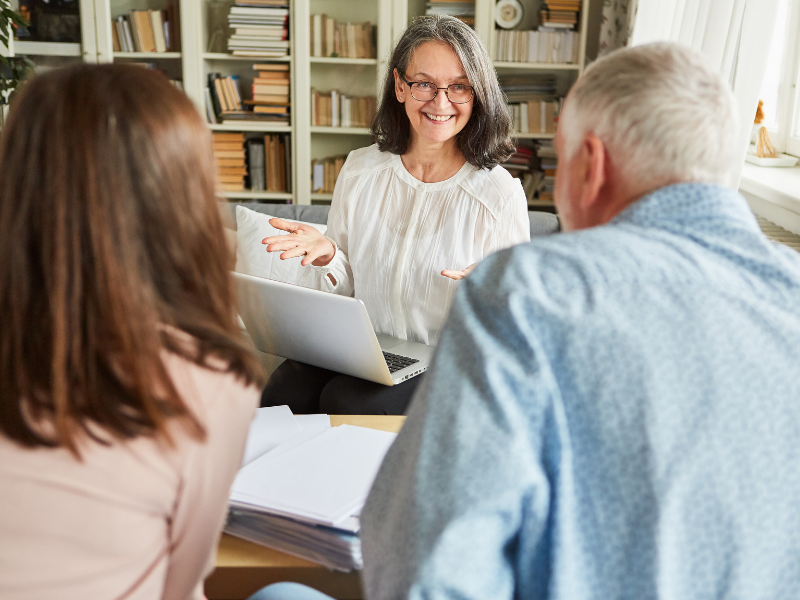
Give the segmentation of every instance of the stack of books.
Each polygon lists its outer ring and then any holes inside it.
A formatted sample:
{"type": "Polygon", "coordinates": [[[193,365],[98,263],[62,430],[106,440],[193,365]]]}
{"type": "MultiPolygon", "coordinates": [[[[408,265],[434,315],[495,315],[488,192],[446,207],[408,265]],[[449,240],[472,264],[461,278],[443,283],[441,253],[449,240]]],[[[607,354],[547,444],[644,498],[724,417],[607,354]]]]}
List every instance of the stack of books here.
{"type": "Polygon", "coordinates": [[[497,61],[510,62],[530,62],[564,64],[574,64],[578,62],[579,52],[579,35],[576,31],[544,27],[540,27],[535,31],[497,30],[497,38],[493,59],[497,61]]]}
{"type": "Polygon", "coordinates": [[[359,127],[363,128],[370,127],[376,111],[377,101],[375,96],[358,97],[345,95],[336,90],[328,92],[320,92],[312,87],[311,92],[311,106],[312,126],[351,127],[359,127]]]}
{"type": "Polygon", "coordinates": [[[558,97],[555,79],[550,77],[530,78],[509,77],[501,79],[500,83],[509,102],[514,130],[519,133],[554,134],[563,99],[558,97]]]}
{"type": "Polygon", "coordinates": [[[358,533],[360,528],[359,516],[378,469],[396,434],[347,425],[331,428],[328,415],[305,415],[294,417],[286,406],[259,408],[248,436],[244,463],[232,487],[226,533],[316,562],[334,570],[345,572],[362,569],[363,563],[358,533]]]}
{"type": "Polygon", "coordinates": [[[426,3],[426,15],[448,15],[453,16],[474,28],[475,20],[475,1],[453,0],[433,0],[426,3]]]}
{"type": "Polygon", "coordinates": [[[578,15],[580,8],[580,0],[545,0],[540,11],[540,17],[541,25],[548,27],[570,29],[575,29],[578,22],[578,15]]]}
{"type": "Polygon", "coordinates": [[[177,9],[177,4],[170,4],[168,8],[163,10],[132,10],[129,15],[121,15],[111,21],[112,45],[114,52],[158,52],[179,51],[179,25],[177,9]]]}
{"type": "Polygon", "coordinates": [[[289,55],[288,26],[289,9],[286,0],[242,0],[231,7],[228,17],[229,26],[233,32],[228,41],[228,50],[235,56],[247,56],[277,58],[289,55]]]}
{"type": "Polygon", "coordinates": [[[534,156],[533,148],[521,145],[516,148],[514,153],[506,162],[502,163],[503,167],[515,176],[519,177],[521,171],[531,171],[531,161],[534,156]]]}
{"type": "Polygon", "coordinates": [[[312,176],[312,193],[333,193],[336,181],[346,159],[345,155],[338,156],[321,159],[312,160],[311,166],[312,176]]]}
{"type": "Polygon", "coordinates": [[[558,160],[554,144],[552,140],[542,140],[537,142],[536,152],[539,162],[539,169],[543,176],[536,190],[539,201],[553,202],[555,183],[555,177],[558,164],[558,160]]]}
{"type": "Polygon", "coordinates": [[[213,149],[218,169],[219,188],[226,191],[244,191],[244,180],[247,173],[244,145],[245,138],[243,133],[215,133],[213,135],[213,149]]]}
{"type": "Polygon", "coordinates": [[[289,64],[266,64],[254,64],[253,68],[256,73],[251,89],[252,93],[252,110],[262,120],[269,120],[274,123],[289,124],[290,90],[289,64]]]}
{"type": "Polygon", "coordinates": [[[243,100],[239,87],[239,78],[235,76],[223,76],[219,73],[209,73],[208,78],[208,86],[206,90],[206,106],[208,121],[212,123],[237,123],[243,121],[254,121],[285,125],[289,125],[289,88],[288,65],[257,64],[253,66],[258,72],[258,76],[254,79],[252,100],[243,100]]]}
{"type": "Polygon", "coordinates": [[[324,14],[313,14],[311,18],[311,48],[310,46],[311,56],[318,57],[365,58],[376,58],[376,27],[369,22],[357,23],[346,23],[338,22],[324,14]]]}

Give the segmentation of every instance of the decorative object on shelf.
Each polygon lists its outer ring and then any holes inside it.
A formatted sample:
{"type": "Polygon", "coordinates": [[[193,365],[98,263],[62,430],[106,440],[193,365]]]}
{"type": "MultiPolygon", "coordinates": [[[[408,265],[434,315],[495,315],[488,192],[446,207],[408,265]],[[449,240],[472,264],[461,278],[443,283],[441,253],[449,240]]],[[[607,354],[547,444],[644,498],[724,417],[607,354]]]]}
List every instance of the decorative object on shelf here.
{"type": "Polygon", "coordinates": [[[269,58],[277,58],[289,55],[290,44],[288,35],[289,21],[289,13],[288,0],[242,0],[231,7],[228,17],[229,26],[233,31],[228,40],[228,50],[235,56],[249,56],[269,58]]]}
{"type": "Polygon", "coordinates": [[[466,24],[474,28],[475,22],[475,1],[451,0],[433,0],[426,3],[426,15],[447,15],[452,16],[460,20],[466,24]]]}
{"type": "MultiPolygon", "coordinates": [[[[34,68],[33,62],[26,57],[7,57],[0,54],[0,128],[3,123],[3,108],[9,101],[11,96],[22,81],[34,68]]],[[[28,20],[10,8],[9,0],[0,0],[0,45],[6,47],[10,44],[12,29],[19,28],[27,28],[29,24],[28,20]]]]}
{"type": "Polygon", "coordinates": [[[495,21],[498,26],[503,29],[511,29],[519,25],[522,20],[524,15],[524,11],[522,6],[518,0],[498,0],[495,9],[495,21]]]}
{"type": "Polygon", "coordinates": [[[759,100],[751,136],[751,144],[745,157],[748,162],[761,166],[774,167],[792,167],[797,164],[798,158],[777,152],[774,147],[770,139],[768,129],[763,123],[765,119],[763,108],[763,101],[759,100]]]}

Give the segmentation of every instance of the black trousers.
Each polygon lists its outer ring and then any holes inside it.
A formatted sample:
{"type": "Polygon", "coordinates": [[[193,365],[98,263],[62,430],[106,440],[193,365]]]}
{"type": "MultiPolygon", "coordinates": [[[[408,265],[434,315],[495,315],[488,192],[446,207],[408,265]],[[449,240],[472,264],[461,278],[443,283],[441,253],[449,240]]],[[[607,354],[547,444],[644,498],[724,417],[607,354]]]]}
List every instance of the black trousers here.
{"type": "Polygon", "coordinates": [[[385,386],[380,384],[291,360],[285,360],[270,377],[262,394],[261,407],[284,405],[288,405],[294,414],[313,414],[318,413],[339,415],[343,414],[400,415],[404,414],[424,373],[394,386],[385,386]]]}

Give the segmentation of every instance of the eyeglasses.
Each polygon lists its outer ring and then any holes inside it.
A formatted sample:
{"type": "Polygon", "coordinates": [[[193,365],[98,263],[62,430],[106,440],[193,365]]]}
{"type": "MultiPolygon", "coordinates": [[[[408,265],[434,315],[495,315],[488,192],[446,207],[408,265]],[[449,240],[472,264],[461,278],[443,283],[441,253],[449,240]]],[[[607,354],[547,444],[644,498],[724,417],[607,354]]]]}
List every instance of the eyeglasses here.
{"type": "Polygon", "coordinates": [[[452,84],[446,87],[438,87],[434,84],[430,82],[410,82],[401,77],[404,82],[409,85],[412,97],[417,100],[423,102],[427,102],[433,100],[441,89],[445,90],[446,96],[450,102],[457,104],[461,104],[469,102],[473,96],[473,89],[471,86],[462,84],[452,84]]]}

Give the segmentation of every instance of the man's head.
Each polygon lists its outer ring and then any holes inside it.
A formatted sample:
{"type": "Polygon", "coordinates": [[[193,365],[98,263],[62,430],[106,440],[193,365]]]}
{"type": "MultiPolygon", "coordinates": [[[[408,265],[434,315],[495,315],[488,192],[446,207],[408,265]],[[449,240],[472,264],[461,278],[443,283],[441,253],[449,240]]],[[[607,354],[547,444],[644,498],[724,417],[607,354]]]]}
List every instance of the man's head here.
{"type": "Polygon", "coordinates": [[[737,120],[735,101],[729,87],[701,55],[677,44],[657,43],[616,51],[593,63],[570,91],[560,118],[556,142],[559,155],[559,167],[556,180],[555,201],[565,230],[574,230],[605,224],[633,201],[664,186],[684,182],[708,182],[728,185],[736,156],[737,120]]]}

